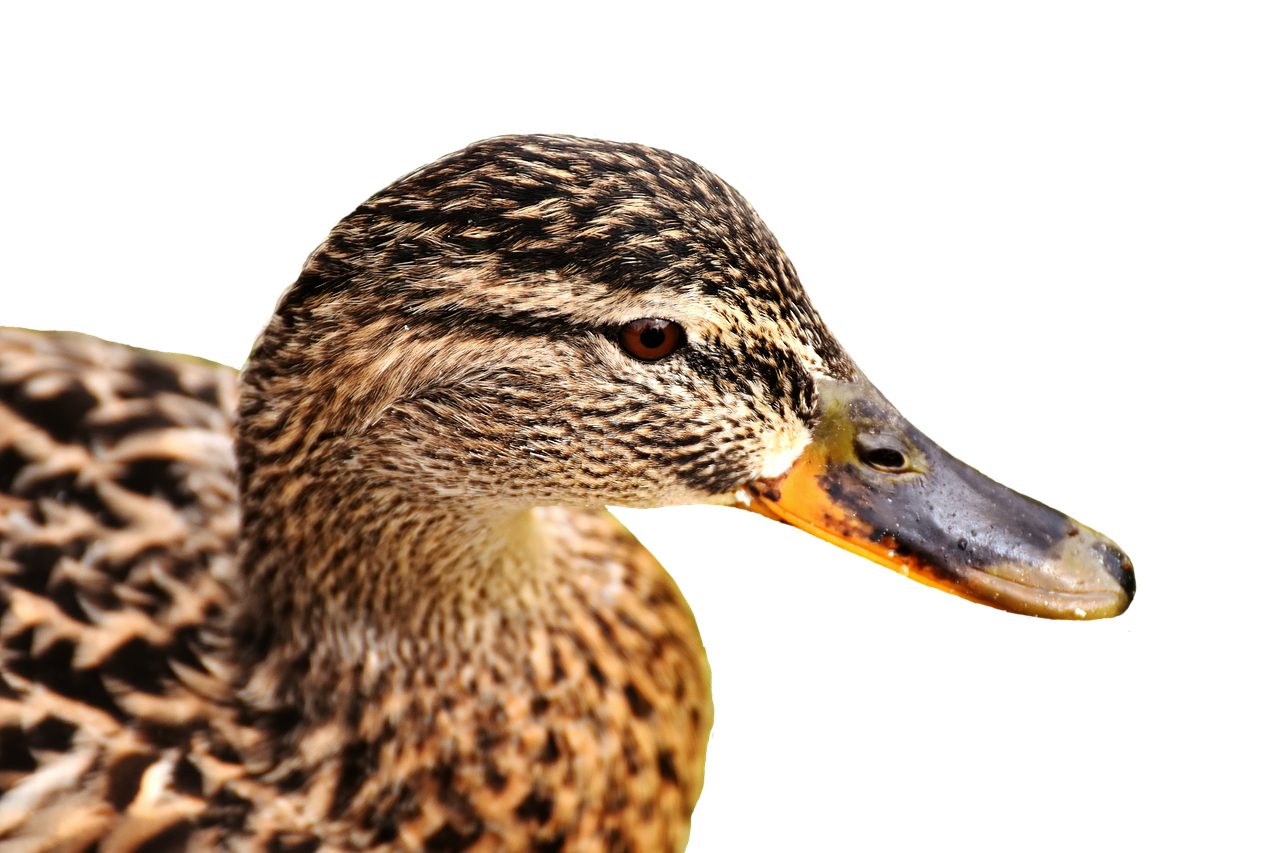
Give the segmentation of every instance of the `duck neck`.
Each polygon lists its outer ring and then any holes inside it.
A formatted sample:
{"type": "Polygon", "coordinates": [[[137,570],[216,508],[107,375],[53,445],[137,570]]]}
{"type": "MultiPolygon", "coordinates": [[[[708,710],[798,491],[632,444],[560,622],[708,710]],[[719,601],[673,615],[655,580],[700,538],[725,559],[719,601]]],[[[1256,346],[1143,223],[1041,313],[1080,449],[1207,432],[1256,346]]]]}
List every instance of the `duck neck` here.
{"type": "Polygon", "coordinates": [[[301,504],[258,508],[246,522],[245,571],[249,592],[237,624],[242,671],[254,673],[244,687],[252,703],[264,709],[298,707],[313,724],[343,712],[343,706],[368,702],[373,686],[406,679],[406,673],[422,670],[439,674],[450,667],[440,650],[461,651],[492,640],[497,627],[527,620],[544,594],[554,569],[539,509],[443,500],[425,502],[377,493],[326,501],[326,489],[284,488],[271,491],[278,496],[299,495],[301,504]]]}

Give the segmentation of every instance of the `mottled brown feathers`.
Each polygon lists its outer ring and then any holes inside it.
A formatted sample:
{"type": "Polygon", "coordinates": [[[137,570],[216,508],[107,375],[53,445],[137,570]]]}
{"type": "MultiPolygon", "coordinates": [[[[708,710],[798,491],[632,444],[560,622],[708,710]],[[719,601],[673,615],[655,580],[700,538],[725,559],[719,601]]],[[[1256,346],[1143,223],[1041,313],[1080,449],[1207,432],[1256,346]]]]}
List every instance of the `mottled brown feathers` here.
{"type": "Polygon", "coordinates": [[[6,487],[0,565],[7,608],[0,626],[4,649],[0,705],[1,832],[12,832],[4,850],[133,849],[149,842],[200,845],[237,841],[236,849],[279,849],[285,838],[304,846],[323,836],[332,849],[366,849],[418,838],[418,849],[469,849],[486,834],[509,849],[596,849],[591,839],[624,840],[636,850],[678,848],[701,783],[702,754],[711,723],[701,645],[679,593],[647,554],[605,514],[541,510],[552,549],[571,556],[566,577],[519,592],[532,613],[496,614],[469,639],[446,616],[426,635],[429,659],[413,669],[356,665],[336,679],[347,700],[317,727],[278,708],[255,708],[230,694],[219,615],[236,596],[239,580],[230,562],[236,522],[231,482],[229,411],[234,401],[233,373],[223,367],[179,362],[78,336],[6,330],[0,336],[0,437],[6,487]]]}
{"type": "Polygon", "coordinates": [[[685,846],[712,718],[708,670],[695,624],[674,582],[602,506],[730,501],[743,482],[782,471],[808,439],[816,376],[846,376],[854,367],[817,318],[777,242],[738,193],[701,167],[666,151],[566,137],[507,137],[479,143],[413,173],[367,201],[335,228],[282,299],[238,384],[230,370],[72,336],[6,331],[0,339],[0,643],[0,850],[15,851],[218,849],[241,851],[677,851],[685,846]],[[667,357],[643,362],[619,347],[619,329],[649,316],[680,325],[686,340],[667,357]],[[230,429],[237,395],[235,467],[230,429]]]}
{"type": "Polygon", "coordinates": [[[214,748],[232,756],[236,751],[215,730],[223,711],[193,686],[215,680],[200,658],[217,652],[202,642],[199,632],[228,606],[227,582],[235,578],[236,507],[230,429],[235,403],[235,373],[209,364],[165,358],[82,336],[0,329],[0,590],[4,596],[0,628],[0,785],[0,835],[13,850],[77,850],[98,841],[100,851],[125,850],[171,828],[188,833],[191,818],[206,808],[194,762],[214,748]]]}

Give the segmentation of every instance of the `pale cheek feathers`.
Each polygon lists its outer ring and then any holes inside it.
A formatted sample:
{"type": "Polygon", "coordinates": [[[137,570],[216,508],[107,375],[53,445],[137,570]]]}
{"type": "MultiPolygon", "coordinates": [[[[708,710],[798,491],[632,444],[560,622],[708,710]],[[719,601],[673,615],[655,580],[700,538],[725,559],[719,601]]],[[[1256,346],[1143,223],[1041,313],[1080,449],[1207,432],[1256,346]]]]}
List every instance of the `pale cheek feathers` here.
{"type": "Polygon", "coordinates": [[[762,437],[762,448],[757,457],[761,462],[757,478],[770,478],[779,476],[788,470],[813,438],[809,430],[795,415],[785,419],[782,425],[777,429],[766,432],[762,437]]]}

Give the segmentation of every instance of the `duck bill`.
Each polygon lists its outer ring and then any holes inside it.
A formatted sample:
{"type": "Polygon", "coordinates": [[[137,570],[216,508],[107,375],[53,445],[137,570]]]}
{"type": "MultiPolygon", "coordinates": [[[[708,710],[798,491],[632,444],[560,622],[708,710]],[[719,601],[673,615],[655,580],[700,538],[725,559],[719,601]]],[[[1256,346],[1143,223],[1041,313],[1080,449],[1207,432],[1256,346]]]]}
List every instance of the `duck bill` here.
{"type": "Polygon", "coordinates": [[[917,430],[860,374],[851,382],[818,381],[819,415],[812,442],[785,474],[748,484],[743,506],[796,527],[925,584],[991,607],[1038,617],[1081,620],[1112,617],[1126,610],[1136,590],[1132,563],[1114,542],[1059,512],[999,484],[951,456],[917,430]]]}

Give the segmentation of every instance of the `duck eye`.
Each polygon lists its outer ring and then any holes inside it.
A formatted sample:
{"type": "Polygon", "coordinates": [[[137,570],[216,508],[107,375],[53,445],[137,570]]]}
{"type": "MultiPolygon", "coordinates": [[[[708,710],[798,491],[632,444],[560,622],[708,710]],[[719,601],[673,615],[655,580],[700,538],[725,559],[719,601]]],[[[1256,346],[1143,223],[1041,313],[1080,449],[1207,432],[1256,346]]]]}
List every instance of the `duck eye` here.
{"type": "Polygon", "coordinates": [[[652,318],[646,318],[633,321],[622,328],[620,336],[620,346],[631,356],[643,361],[656,361],[669,355],[685,342],[684,330],[677,324],[667,320],[652,318]]]}

